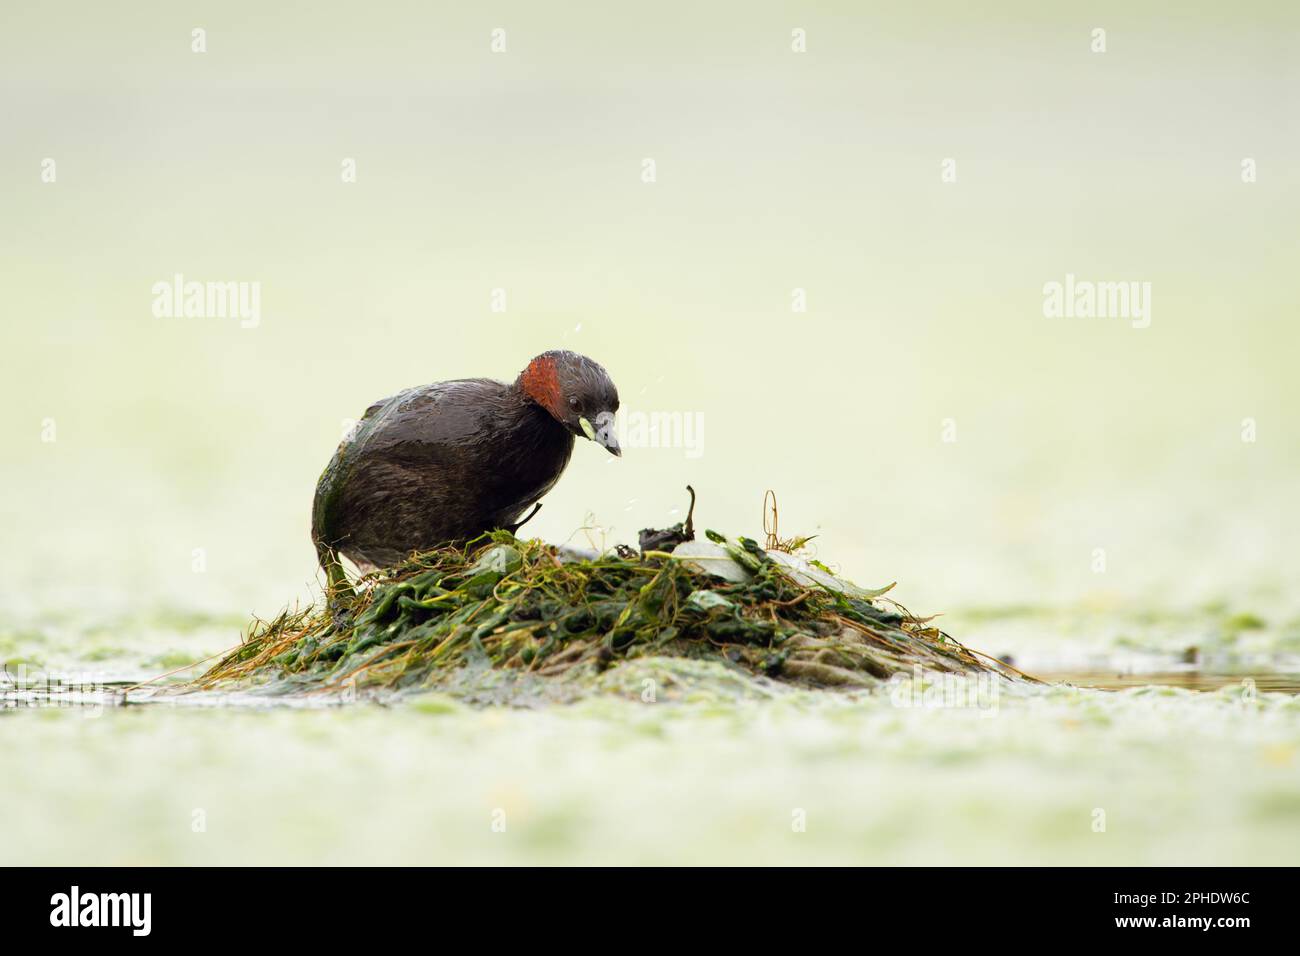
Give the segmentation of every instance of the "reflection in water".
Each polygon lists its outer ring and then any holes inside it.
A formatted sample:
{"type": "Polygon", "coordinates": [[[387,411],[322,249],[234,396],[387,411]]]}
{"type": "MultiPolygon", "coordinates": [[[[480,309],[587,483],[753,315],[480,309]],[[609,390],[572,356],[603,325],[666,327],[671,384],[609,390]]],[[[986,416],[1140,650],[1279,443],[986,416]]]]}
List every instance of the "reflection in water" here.
{"type": "Polygon", "coordinates": [[[1230,674],[1212,673],[1195,670],[1143,673],[1121,673],[1101,671],[1071,672],[1035,675],[1046,681],[1069,684],[1079,687],[1106,690],[1119,690],[1147,686],[1169,686],[1198,691],[1213,691],[1237,685],[1253,686],[1257,692],[1300,693],[1300,674],[1230,674]]]}

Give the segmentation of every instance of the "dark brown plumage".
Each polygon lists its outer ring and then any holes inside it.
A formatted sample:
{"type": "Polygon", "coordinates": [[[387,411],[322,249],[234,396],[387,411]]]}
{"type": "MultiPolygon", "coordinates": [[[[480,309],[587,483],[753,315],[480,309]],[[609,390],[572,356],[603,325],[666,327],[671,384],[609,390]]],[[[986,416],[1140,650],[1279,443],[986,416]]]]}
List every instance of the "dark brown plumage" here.
{"type": "Polygon", "coordinates": [[[619,406],[617,392],[605,369],[590,359],[569,351],[551,351],[536,357],[512,384],[482,378],[448,381],[410,389],[370,406],[352,434],[339,445],[316,488],[311,533],[332,588],[344,580],[335,553],[342,553],[363,568],[392,566],[411,552],[468,540],[490,529],[516,529],[520,515],[553,487],[569,461],[575,435],[584,435],[619,455],[612,416],[619,406]]]}

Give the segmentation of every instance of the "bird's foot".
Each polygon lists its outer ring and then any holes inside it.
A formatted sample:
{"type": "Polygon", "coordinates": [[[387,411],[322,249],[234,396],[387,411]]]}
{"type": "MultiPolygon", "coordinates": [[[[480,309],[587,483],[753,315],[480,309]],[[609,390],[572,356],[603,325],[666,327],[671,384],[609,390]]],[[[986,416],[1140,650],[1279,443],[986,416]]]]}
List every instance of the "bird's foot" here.
{"type": "Polygon", "coordinates": [[[331,592],[327,597],[326,607],[329,612],[333,631],[339,633],[350,628],[354,622],[356,606],[356,594],[349,588],[348,593],[344,594],[337,591],[331,592]]]}

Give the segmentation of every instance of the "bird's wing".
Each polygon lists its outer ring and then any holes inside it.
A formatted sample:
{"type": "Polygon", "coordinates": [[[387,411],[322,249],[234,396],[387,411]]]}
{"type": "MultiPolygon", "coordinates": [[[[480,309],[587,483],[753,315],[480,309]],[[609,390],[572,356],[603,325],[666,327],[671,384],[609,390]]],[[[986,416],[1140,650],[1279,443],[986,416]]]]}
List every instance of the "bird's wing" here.
{"type": "Polygon", "coordinates": [[[479,378],[447,381],[409,389],[373,404],[358,424],[349,453],[354,455],[370,445],[383,446],[393,442],[414,447],[426,442],[438,444],[454,444],[483,434],[485,424],[492,420],[492,413],[503,399],[508,387],[500,381],[479,378]]]}

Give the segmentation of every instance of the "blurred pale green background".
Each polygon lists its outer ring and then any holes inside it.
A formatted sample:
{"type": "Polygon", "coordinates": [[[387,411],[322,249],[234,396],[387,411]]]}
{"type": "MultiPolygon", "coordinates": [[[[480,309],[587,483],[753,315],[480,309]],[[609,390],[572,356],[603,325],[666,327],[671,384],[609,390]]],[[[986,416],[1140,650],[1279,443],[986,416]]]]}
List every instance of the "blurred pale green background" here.
{"type": "Polygon", "coordinates": [[[635,449],[617,463],[585,444],[529,531],[562,541],[592,516],[614,542],[677,519],[687,481],[699,489],[702,524],[756,535],[764,488],[779,492],[783,533],[818,533],[818,554],[867,584],[899,579],[902,598],[930,610],[1031,601],[1139,600],[1175,605],[1275,587],[1294,571],[1300,446],[1295,425],[1300,179],[1295,6],[1191,4],[1145,14],[1124,3],[864,6],[853,4],[453,5],[449,4],[152,4],[120,9],[84,4],[8,5],[0,32],[3,333],[4,575],[15,612],[83,602],[269,612],[315,585],[308,530],[310,494],[347,418],[406,385],[475,374],[511,378],[536,351],[569,346],[608,366],[628,408],[703,414],[704,450],[635,449]],[[1043,318],[1041,286],[1065,276],[1153,283],[1153,324],[1043,318]],[[154,319],[149,288],[178,271],[190,279],[261,282],[261,327],[243,331],[233,319],[154,319]],[[507,313],[489,311],[492,288],[508,290],[507,313]],[[191,28],[207,29],[207,53],[191,53],[191,28]],[[1241,183],[1242,158],[1258,161],[1258,183],[1241,183]],[[1107,29],[1107,53],[1090,52],[1092,28],[1107,29]],[[791,289],[806,288],[808,312],[791,313],[791,289]],[[490,31],[507,30],[507,53],[490,53],[490,31]],[[191,572],[192,549],[207,549],[207,573],[191,572]],[[939,181],[944,158],[957,160],[957,183],[939,181]],[[1257,443],[1239,440],[1245,417],[1258,421],[1257,443]],[[793,28],[807,30],[807,53],[790,51],[793,28]],[[44,158],[57,161],[57,183],[39,181],[44,158]],[[341,162],[356,159],[358,182],[341,183],[341,162]],[[640,181],[645,157],[657,161],[657,183],[640,181]],[[1093,549],[1107,550],[1107,573],[1092,572],[1093,549]],[[56,420],[57,442],[40,442],[44,419],[56,420]],[[955,420],[957,442],[941,441],[944,419],[955,420]]]}

